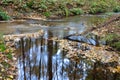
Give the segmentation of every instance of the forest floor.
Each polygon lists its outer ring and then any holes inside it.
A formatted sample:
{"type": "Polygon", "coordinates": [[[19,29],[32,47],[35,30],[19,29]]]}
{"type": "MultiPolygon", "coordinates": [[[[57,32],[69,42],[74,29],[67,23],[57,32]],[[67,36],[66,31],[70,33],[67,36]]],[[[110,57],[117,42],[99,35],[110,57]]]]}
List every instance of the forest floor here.
{"type": "Polygon", "coordinates": [[[92,31],[92,32],[101,38],[99,39],[107,42],[105,43],[114,49],[112,50],[118,51],[119,55],[120,53],[120,15],[118,14],[119,15],[115,15],[108,18],[105,22],[100,24],[100,27],[99,25],[97,29],[97,26],[95,27],[96,29],[92,31]]]}
{"type": "MultiPolygon", "coordinates": [[[[99,8],[99,6],[93,4],[93,5],[89,7],[92,9],[88,9],[88,7],[84,6],[84,4],[88,5],[83,1],[83,3],[82,4],[78,4],[74,3],[73,4],[65,3],[61,7],[61,3],[60,5],[59,2],[55,4],[53,3],[56,8],[51,7],[51,6],[47,6],[46,4],[43,4],[41,7],[35,6],[34,2],[27,3],[27,8],[26,5],[22,5],[22,2],[21,4],[17,6],[17,4],[12,4],[13,2],[4,3],[4,4],[0,2],[0,5],[2,5],[2,10],[6,11],[8,15],[12,17],[11,20],[18,19],[18,20],[23,19],[30,19],[45,20],[47,18],[56,19],[60,18],[64,16],[70,16],[82,14],[83,12],[86,13],[93,13],[97,14],[100,13],[95,11],[90,7],[95,7],[99,8]],[[82,7],[82,10],[74,7],[77,7],[80,6],[82,7]],[[61,8],[59,10],[55,10],[59,7],[61,8]],[[49,10],[50,7],[54,10],[49,10]],[[46,11],[42,11],[41,9],[42,8],[46,11]],[[53,11],[52,14],[50,11],[53,11]],[[71,8],[73,9],[70,9],[71,8]],[[85,11],[82,11],[83,10],[85,11]]],[[[13,49],[11,50],[5,48],[3,40],[1,40],[0,43],[1,47],[0,45],[0,80],[11,80],[15,79],[16,75],[16,59],[15,54],[10,54],[14,51],[13,49]]],[[[101,39],[103,39],[107,41],[107,44],[114,48],[116,50],[120,53],[120,24],[120,20],[113,22],[103,27],[99,28],[94,31],[93,32],[101,37],[101,39]]],[[[112,16],[110,19],[117,17],[118,16],[112,16]]],[[[101,12],[105,10],[99,9],[101,12]]],[[[106,4],[105,7],[107,7],[106,4]]],[[[113,9],[116,10],[118,9],[113,9]]],[[[100,5],[102,5],[101,3],[100,5]]]]}
{"type": "Polygon", "coordinates": [[[5,11],[12,19],[21,18],[33,18],[40,19],[49,18],[54,19],[63,17],[67,17],[72,16],[86,14],[97,14],[109,12],[120,12],[120,2],[119,2],[120,0],[109,0],[111,1],[104,0],[100,1],[102,0],[97,1],[95,0],[88,1],[84,0],[66,0],[68,1],[60,0],[62,1],[54,0],[42,0],[40,1],[36,0],[32,1],[34,0],[21,1],[23,0],[18,1],[12,0],[1,0],[0,3],[1,7],[0,8],[0,12],[5,11]]]}

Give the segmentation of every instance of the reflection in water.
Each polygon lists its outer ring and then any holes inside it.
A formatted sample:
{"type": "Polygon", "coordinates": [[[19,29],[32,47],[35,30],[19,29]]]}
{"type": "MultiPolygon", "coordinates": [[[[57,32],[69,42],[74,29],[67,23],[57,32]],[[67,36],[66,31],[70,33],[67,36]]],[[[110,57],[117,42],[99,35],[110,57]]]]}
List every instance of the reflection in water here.
{"type": "MultiPolygon", "coordinates": [[[[67,35],[70,34],[76,33],[80,33],[85,30],[83,29],[87,26],[85,25],[83,25],[76,23],[76,21],[79,21],[79,17],[75,20],[75,24],[71,23],[72,21],[68,23],[64,24],[65,23],[58,23],[57,22],[56,27],[53,27],[43,28],[45,31],[44,37],[42,37],[38,39],[22,39],[22,41],[20,43],[20,47],[18,52],[20,53],[18,57],[18,80],[120,80],[120,76],[116,74],[109,73],[107,70],[96,63],[91,62],[84,59],[81,59],[78,64],[72,61],[71,61],[67,58],[65,56],[66,53],[60,50],[58,46],[58,42],[57,42],[50,40],[49,39],[49,38],[54,37],[62,38],[67,35]],[[74,24],[71,26],[69,25],[74,24]],[[74,25],[77,24],[79,25],[74,25]],[[64,26],[66,27],[61,27],[64,26]],[[60,26],[57,26],[58,25],[60,26]],[[66,25],[68,26],[65,26],[66,25]]],[[[34,29],[41,29],[38,27],[34,29]]],[[[82,23],[82,21],[84,19],[80,19],[82,23]]],[[[55,22],[51,22],[51,26],[53,23],[55,22]]],[[[85,18],[86,20],[89,18],[85,18]]],[[[34,30],[33,27],[32,29],[34,30]]],[[[90,17],[89,19],[91,19],[90,17]]]]}
{"type": "Polygon", "coordinates": [[[96,62],[94,65],[85,61],[86,60],[82,59],[81,60],[78,65],[76,63],[71,61],[65,57],[64,56],[65,52],[61,51],[58,47],[58,43],[51,40],[43,39],[39,39],[35,40],[27,40],[23,42],[21,42],[22,46],[21,47],[21,54],[18,59],[18,68],[19,72],[18,76],[18,80],[104,80],[119,80],[115,74],[114,75],[108,72],[107,71],[106,69],[105,72],[102,68],[96,67],[99,66],[96,62]]]}
{"type": "MultiPolygon", "coordinates": [[[[86,29],[84,28],[88,28],[95,25],[96,24],[97,26],[100,22],[100,24],[109,16],[103,15],[96,15],[92,16],[88,15],[83,15],[85,16],[77,16],[65,18],[58,20],[54,20],[42,21],[30,20],[24,21],[20,21],[9,23],[10,22],[6,23],[0,23],[0,32],[6,34],[17,34],[22,33],[35,32],[39,30],[40,29],[48,29],[58,31],[60,30],[62,32],[64,28],[66,30],[71,29],[70,33],[72,33],[74,29],[77,33],[80,33],[86,29]],[[31,25],[32,24],[34,25],[31,25]],[[44,26],[41,26],[42,25],[44,26]]],[[[58,34],[53,34],[56,35],[58,34]]],[[[57,35],[60,36],[62,35],[57,35]]]]}
{"type": "MultiPolygon", "coordinates": [[[[77,80],[75,79],[85,80],[87,75],[86,70],[89,69],[90,69],[90,65],[87,64],[86,65],[84,61],[80,61],[80,64],[76,64],[75,62],[72,62],[68,59],[64,57],[65,52],[61,51],[58,47],[58,42],[53,41],[46,38],[42,38],[38,39],[22,39],[21,43],[20,41],[21,46],[21,50],[20,48],[21,53],[18,59],[18,69],[19,71],[18,80],[77,80]]],[[[47,32],[51,35],[54,35],[50,32],[47,32]]],[[[50,38],[52,36],[50,36],[48,35],[46,36],[50,38]]]]}
{"type": "Polygon", "coordinates": [[[49,35],[46,33],[44,38],[42,37],[38,39],[22,39],[20,43],[21,45],[20,51],[19,52],[21,53],[18,58],[18,80],[120,80],[120,77],[116,74],[109,73],[105,67],[104,68],[99,65],[99,63],[93,63],[84,59],[81,59],[79,63],[74,62],[69,60],[69,59],[64,56],[66,53],[58,48],[58,42],[56,42],[52,40],[47,40],[53,36],[48,36],[51,35],[53,35],[53,33],[49,31],[48,30],[49,35]]]}

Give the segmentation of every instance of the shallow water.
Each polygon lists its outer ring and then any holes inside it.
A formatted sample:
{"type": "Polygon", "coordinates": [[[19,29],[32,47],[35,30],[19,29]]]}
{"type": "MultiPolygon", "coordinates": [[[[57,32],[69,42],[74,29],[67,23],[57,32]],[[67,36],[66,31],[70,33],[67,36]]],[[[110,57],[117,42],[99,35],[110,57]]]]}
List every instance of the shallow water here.
{"type": "MultiPolygon", "coordinates": [[[[78,16],[66,18],[58,20],[51,20],[43,21],[31,20],[23,21],[11,22],[13,23],[9,22],[5,23],[4,21],[4,23],[0,23],[0,32],[6,34],[16,34],[30,32],[34,32],[40,30],[40,29],[49,30],[53,32],[58,32],[60,33],[69,31],[69,33],[72,32],[72,33],[75,32],[82,32],[82,31],[86,29],[84,28],[90,27],[95,25],[93,24],[96,24],[100,22],[100,23],[106,19],[106,16],[104,15],[93,16],[87,15],[89,16],[85,15],[87,16],[78,16]]],[[[61,36],[63,36],[62,34],[61,36]]]]}
{"type": "Polygon", "coordinates": [[[77,63],[72,62],[64,56],[65,53],[59,49],[58,44],[59,43],[50,40],[46,40],[38,39],[39,40],[31,41],[26,41],[27,43],[26,42],[23,48],[22,46],[21,54],[18,60],[18,65],[19,73],[18,80],[74,80],[78,79],[85,80],[85,79],[87,75],[87,69],[90,69],[91,67],[91,66],[85,63],[83,59],[82,61],[81,59],[80,64],[75,64],[77,63]]]}
{"type": "Polygon", "coordinates": [[[24,41],[20,43],[21,45],[18,52],[19,56],[18,57],[18,76],[17,80],[119,80],[120,78],[120,76],[117,74],[110,73],[106,68],[98,63],[94,63],[85,59],[81,58],[79,62],[79,63],[72,61],[65,56],[67,54],[59,48],[59,46],[58,42],[52,41],[54,40],[50,40],[41,37],[41,38],[34,40],[36,39],[27,40],[29,39],[22,40],[24,41]]]}
{"type": "Polygon", "coordinates": [[[14,34],[24,33],[29,32],[35,32],[41,29],[43,29],[45,32],[44,36],[38,39],[23,39],[17,46],[18,50],[17,55],[18,53],[18,76],[17,80],[118,80],[120,79],[118,75],[107,72],[107,70],[102,71],[103,68],[97,64],[95,64],[90,61],[89,61],[82,59],[81,58],[79,63],[72,62],[64,55],[67,54],[58,47],[59,43],[49,39],[53,37],[59,37],[57,38],[62,39],[64,36],[75,33],[80,33],[87,29],[88,28],[95,25],[95,24],[99,24],[103,22],[103,21],[108,17],[104,15],[100,15],[96,16],[78,16],[66,18],[58,20],[38,21],[30,20],[24,21],[26,22],[4,23],[0,23],[0,32],[7,34],[9,33],[14,34]],[[94,69],[99,66],[98,70],[94,69]]]}

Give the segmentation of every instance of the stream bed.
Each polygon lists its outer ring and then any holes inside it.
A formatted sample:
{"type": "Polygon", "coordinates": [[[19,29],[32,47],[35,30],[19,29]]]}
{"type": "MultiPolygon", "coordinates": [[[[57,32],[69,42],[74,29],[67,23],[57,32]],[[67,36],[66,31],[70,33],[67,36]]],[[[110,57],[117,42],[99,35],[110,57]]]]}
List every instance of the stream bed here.
{"type": "Polygon", "coordinates": [[[61,39],[66,36],[75,33],[80,33],[93,26],[101,23],[108,17],[104,15],[91,16],[89,15],[87,16],[78,16],[66,18],[58,20],[36,21],[38,20],[28,20],[24,22],[3,23],[0,23],[0,32],[4,33],[5,34],[18,34],[22,33],[35,32],[41,29],[45,30],[45,34],[41,37],[37,39],[31,38],[33,39],[25,39],[20,43],[16,46],[18,50],[16,54],[18,55],[18,66],[17,64],[18,70],[18,76],[17,80],[119,80],[120,78],[120,76],[118,75],[103,71],[102,68],[98,68],[102,70],[95,71],[97,70],[94,69],[98,66],[98,67],[102,67],[94,64],[90,61],[83,59],[80,60],[79,63],[76,63],[72,61],[65,56],[66,53],[59,48],[59,42],[57,42],[53,40],[50,39],[52,38],[56,38],[61,39]]]}

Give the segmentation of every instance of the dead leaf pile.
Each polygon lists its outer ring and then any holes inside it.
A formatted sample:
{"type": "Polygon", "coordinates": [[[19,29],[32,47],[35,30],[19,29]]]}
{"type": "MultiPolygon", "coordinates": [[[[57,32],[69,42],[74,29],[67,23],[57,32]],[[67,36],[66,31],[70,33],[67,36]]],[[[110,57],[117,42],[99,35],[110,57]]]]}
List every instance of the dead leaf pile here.
{"type": "Polygon", "coordinates": [[[59,45],[61,49],[65,51],[66,53],[66,57],[73,61],[77,62],[78,64],[81,58],[79,57],[85,58],[85,59],[93,61],[94,63],[97,62],[101,62],[103,64],[114,63],[114,62],[118,64],[119,66],[120,64],[120,56],[116,53],[118,52],[113,51],[109,51],[108,48],[110,48],[109,46],[99,45],[101,46],[96,46],[90,45],[86,43],[81,43],[65,40],[61,40],[59,45]]]}

